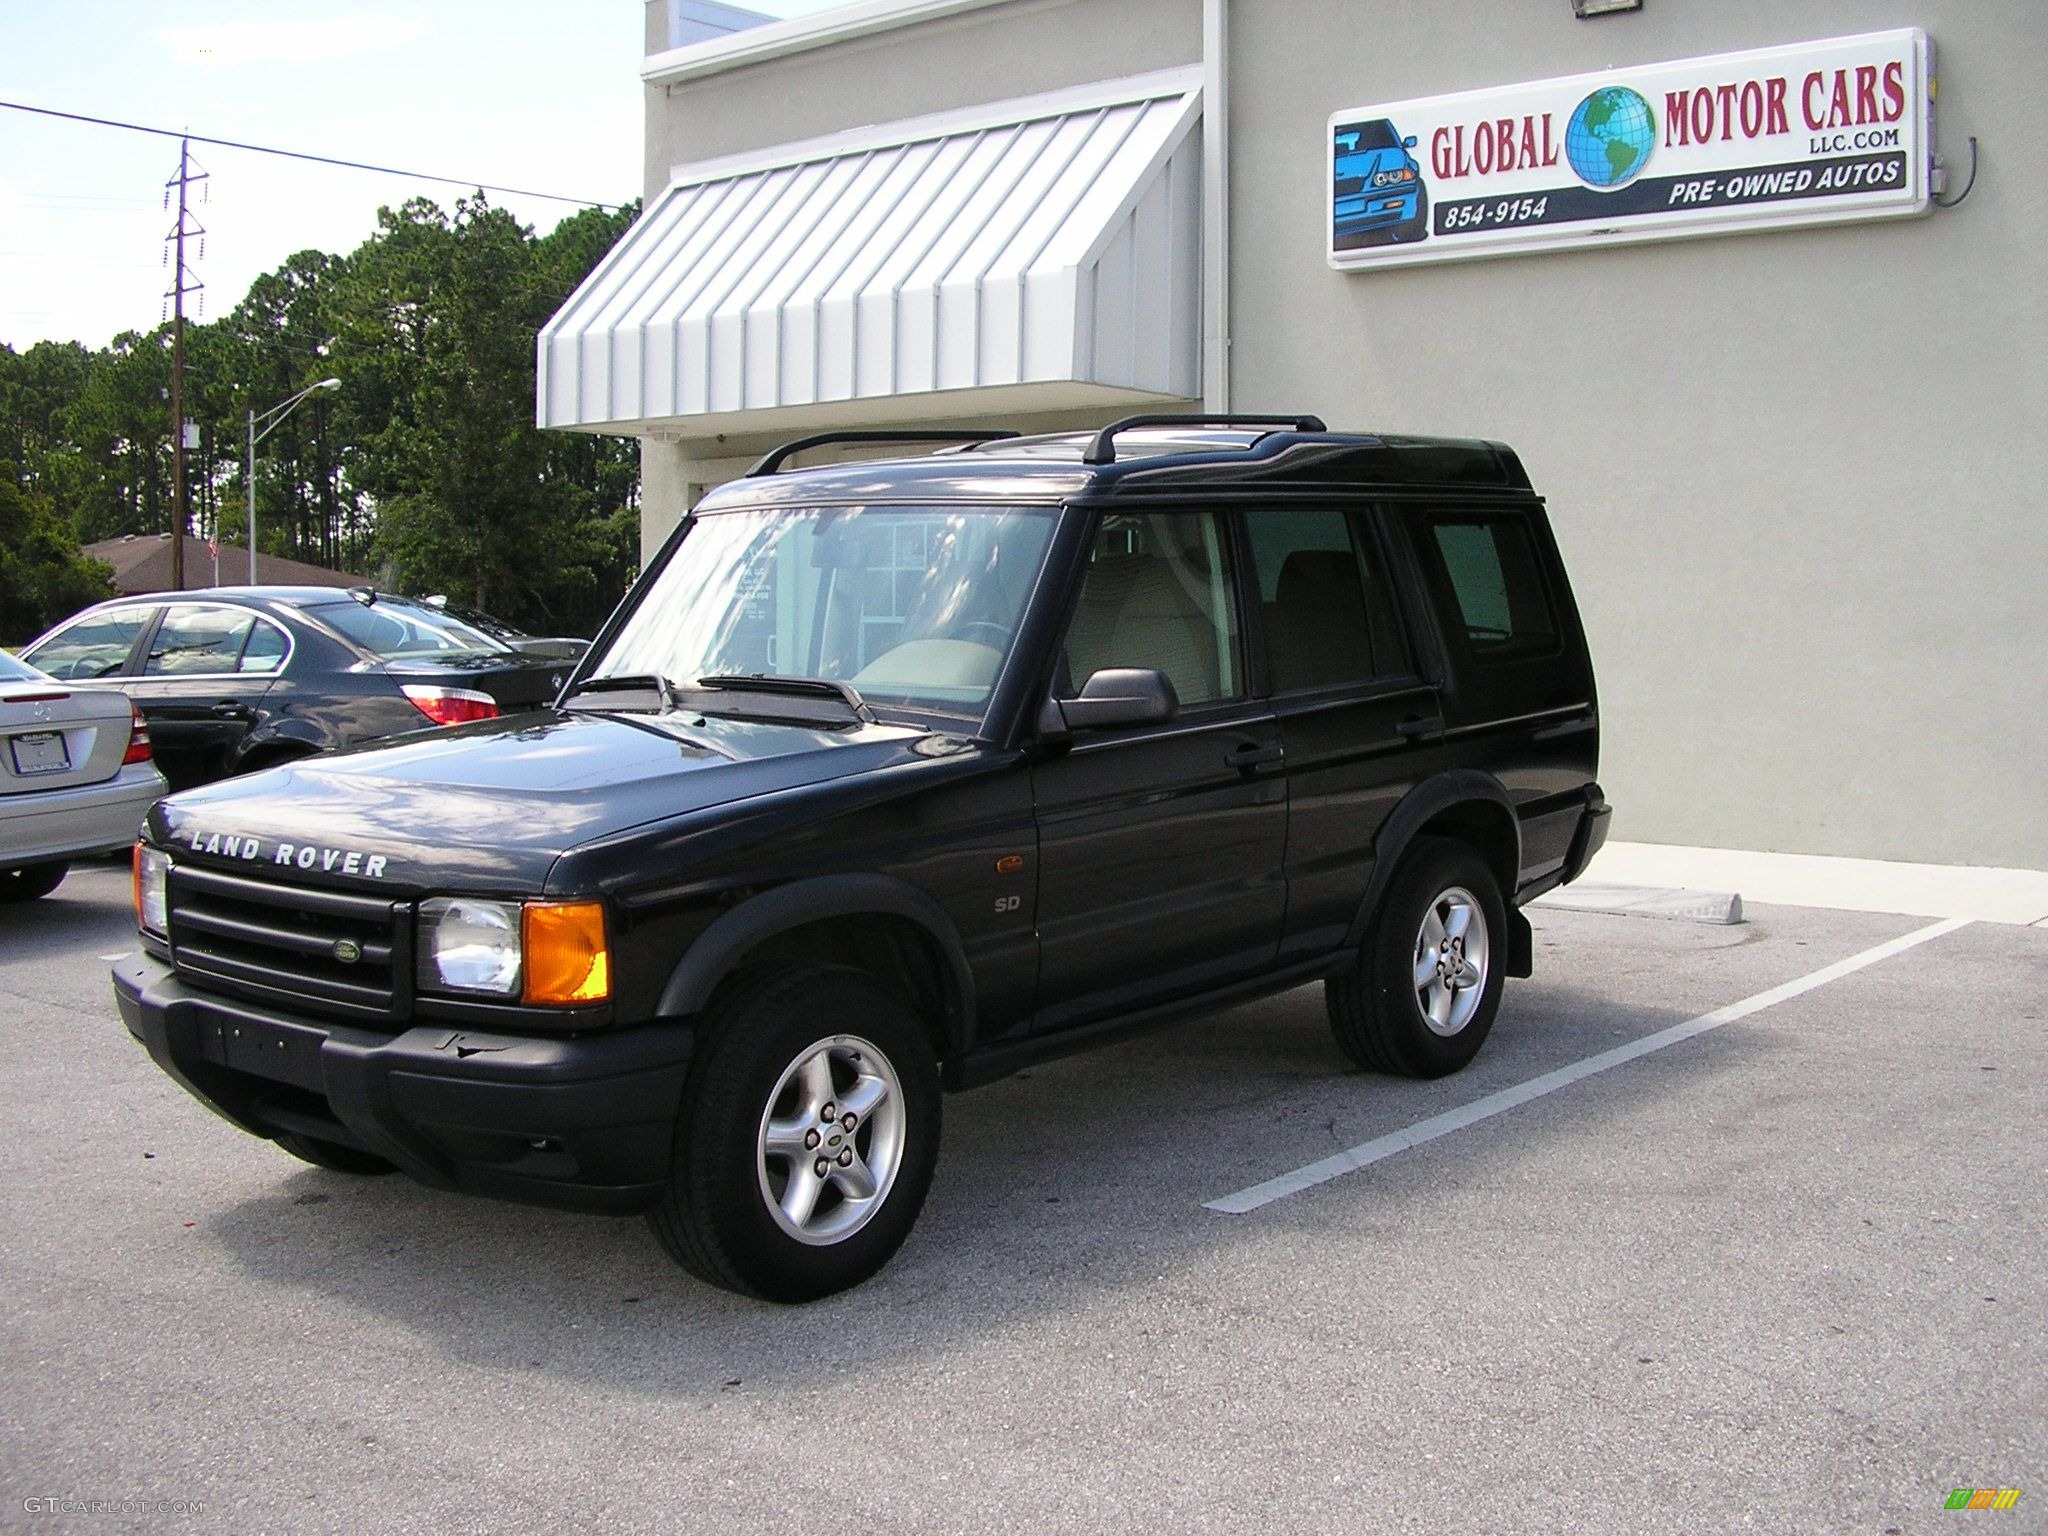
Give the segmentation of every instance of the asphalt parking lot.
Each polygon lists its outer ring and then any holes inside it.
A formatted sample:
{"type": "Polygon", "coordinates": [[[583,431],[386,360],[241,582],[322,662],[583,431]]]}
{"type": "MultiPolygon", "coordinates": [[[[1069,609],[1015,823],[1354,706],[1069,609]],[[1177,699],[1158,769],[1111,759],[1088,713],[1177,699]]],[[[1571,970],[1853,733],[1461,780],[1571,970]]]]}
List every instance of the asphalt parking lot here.
{"type": "Polygon", "coordinates": [[[1466,1074],[1422,1085],[1347,1072],[1311,988],[950,1099],[937,1186],[904,1254],[866,1288],[801,1310],[750,1303],[690,1282],[638,1223],[542,1213],[310,1169],[216,1120],[154,1069],[113,1013],[106,962],[131,945],[125,867],[95,865],[34,906],[0,911],[0,1099],[9,1133],[0,1152],[0,1529],[868,1531],[2040,1532],[2048,1528],[2048,1218],[2048,929],[1753,905],[1737,928],[1565,911],[1537,912],[1538,977],[1512,986],[1492,1041],[1466,1074]],[[1566,1070],[1911,935],[1917,943],[1590,1076],[1566,1070]],[[1435,1138],[1230,1214],[1227,1198],[1428,1124],[1435,1138]],[[2021,1488],[2017,1508],[1956,1514],[1942,1508],[1955,1487],[2021,1488]],[[92,1514],[84,1501],[189,1501],[198,1509],[92,1514]],[[1520,1103],[1491,1096],[1544,1080],[1561,1086],[1520,1103]]]}

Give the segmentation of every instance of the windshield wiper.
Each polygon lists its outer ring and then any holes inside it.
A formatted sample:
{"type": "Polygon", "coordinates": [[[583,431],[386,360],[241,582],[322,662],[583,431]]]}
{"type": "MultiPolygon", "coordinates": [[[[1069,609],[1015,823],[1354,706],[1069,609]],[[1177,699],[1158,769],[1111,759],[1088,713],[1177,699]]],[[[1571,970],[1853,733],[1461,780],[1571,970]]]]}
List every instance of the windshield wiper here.
{"type": "Polygon", "coordinates": [[[624,674],[587,679],[581,683],[564,699],[561,708],[573,708],[574,701],[590,694],[605,692],[645,691],[654,693],[658,701],[658,713],[668,713],[681,707],[675,686],[670,680],[658,673],[643,674],[624,674]]]}
{"type": "Polygon", "coordinates": [[[855,719],[865,724],[877,724],[877,717],[860,694],[850,683],[840,680],[813,677],[752,674],[714,674],[698,678],[698,687],[712,690],[759,693],[807,698],[832,698],[843,704],[855,719]]]}

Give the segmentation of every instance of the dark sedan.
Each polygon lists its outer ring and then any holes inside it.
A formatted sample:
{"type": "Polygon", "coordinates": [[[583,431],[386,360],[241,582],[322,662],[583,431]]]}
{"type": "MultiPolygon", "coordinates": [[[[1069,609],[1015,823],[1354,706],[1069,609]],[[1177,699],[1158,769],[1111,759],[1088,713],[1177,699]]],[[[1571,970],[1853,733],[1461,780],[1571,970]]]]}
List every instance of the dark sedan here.
{"type": "Polygon", "coordinates": [[[573,664],[558,655],[538,654],[436,607],[366,588],[233,587],[121,597],[84,610],[23,648],[23,658],[53,678],[116,682],[142,709],[154,739],[157,762],[175,789],[341,746],[529,709],[553,700],[573,664]]]}

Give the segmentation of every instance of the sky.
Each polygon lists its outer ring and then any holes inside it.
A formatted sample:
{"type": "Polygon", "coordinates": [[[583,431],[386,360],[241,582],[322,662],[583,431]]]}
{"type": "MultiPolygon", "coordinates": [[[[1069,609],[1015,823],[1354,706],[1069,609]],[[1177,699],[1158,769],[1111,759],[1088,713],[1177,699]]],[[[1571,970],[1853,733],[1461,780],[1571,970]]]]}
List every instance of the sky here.
{"type": "MultiPolygon", "coordinates": [[[[0,100],[617,205],[641,193],[643,3],[630,0],[0,0],[0,100]]],[[[178,141],[0,108],[0,342],[21,351],[45,338],[102,347],[123,330],[147,331],[163,320],[172,279],[164,247],[175,218],[164,197],[178,166],[178,141]]],[[[233,309],[253,279],[306,248],[346,254],[374,232],[377,209],[423,193],[448,208],[467,190],[196,144],[192,157],[209,174],[190,210],[206,238],[188,244],[188,266],[205,291],[187,298],[187,318],[214,319],[233,309]]],[[[570,203],[491,193],[491,199],[543,233],[576,207],[570,203]]],[[[829,10],[837,0],[751,0],[747,8],[781,17],[829,10]]]]}

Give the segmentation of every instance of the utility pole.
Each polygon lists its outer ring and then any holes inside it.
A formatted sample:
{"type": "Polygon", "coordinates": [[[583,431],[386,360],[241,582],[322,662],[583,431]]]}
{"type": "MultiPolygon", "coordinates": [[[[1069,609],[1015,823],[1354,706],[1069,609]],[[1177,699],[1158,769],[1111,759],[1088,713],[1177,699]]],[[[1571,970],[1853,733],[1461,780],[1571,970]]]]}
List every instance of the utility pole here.
{"type": "Polygon", "coordinates": [[[184,395],[184,294],[203,290],[203,284],[190,277],[185,258],[187,235],[200,237],[202,257],[204,228],[191,219],[188,209],[188,188],[207,179],[207,173],[194,167],[189,154],[189,139],[181,139],[180,162],[177,177],[166,185],[166,205],[171,186],[177,190],[177,221],[167,240],[173,247],[174,282],[166,296],[173,305],[173,341],[171,386],[172,448],[171,586],[175,591],[184,589],[184,537],[187,520],[184,395]]]}

